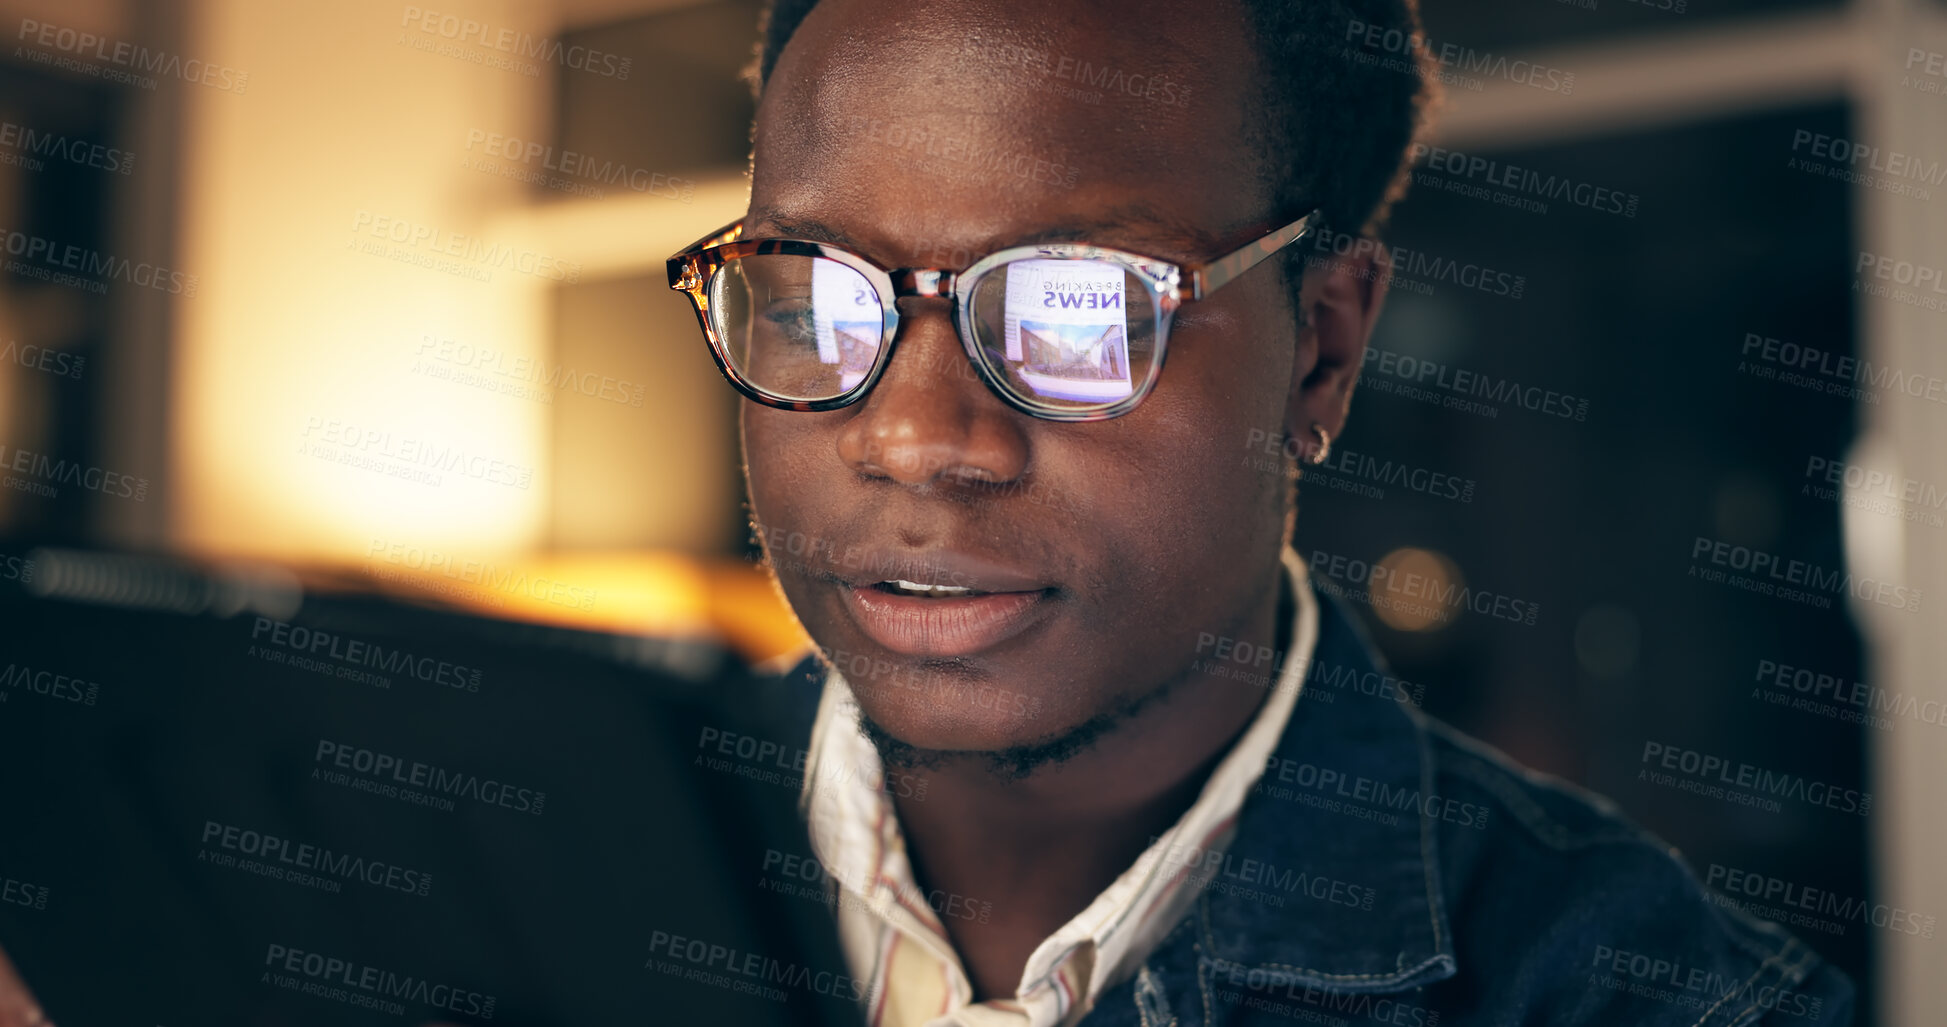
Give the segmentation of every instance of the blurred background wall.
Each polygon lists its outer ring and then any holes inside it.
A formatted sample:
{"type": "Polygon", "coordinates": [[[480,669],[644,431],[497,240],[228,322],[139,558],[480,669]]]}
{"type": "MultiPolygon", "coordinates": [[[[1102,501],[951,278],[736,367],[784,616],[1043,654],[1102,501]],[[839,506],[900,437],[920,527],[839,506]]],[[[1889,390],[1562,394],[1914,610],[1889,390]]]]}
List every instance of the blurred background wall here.
{"type": "MultiPolygon", "coordinates": [[[[1537,608],[1532,625],[1465,611],[1422,617],[1358,607],[1427,708],[1531,763],[1613,796],[1721,883],[1734,872],[1839,895],[1864,913],[1789,926],[1866,984],[1864,1023],[1920,1024],[1947,1007],[1947,943],[1931,927],[1947,900],[1941,875],[1947,581],[1947,8],[1930,0],[1425,0],[1449,101],[1391,229],[1398,274],[1338,461],[1304,486],[1299,546],[1347,568],[1388,560],[1537,608]],[[1679,746],[1871,792],[1870,817],[1794,804],[1769,812],[1676,791],[1645,776],[1647,743],[1679,746]],[[1736,588],[1734,562],[1760,554],[1854,577],[1803,600],[1736,588]],[[1398,467],[1465,481],[1465,499],[1413,487],[1398,467]],[[1793,705],[1816,680],[1851,686],[1855,700],[1793,705]]],[[[6,538],[280,563],[341,587],[415,592],[492,615],[623,634],[720,638],[757,660],[801,641],[752,558],[740,503],[733,394],[717,379],[685,301],[664,287],[663,257],[743,212],[751,101],[738,75],[755,36],[752,0],[296,5],[223,0],[0,0],[0,220],[6,259],[0,285],[0,531],[6,538]]]]}

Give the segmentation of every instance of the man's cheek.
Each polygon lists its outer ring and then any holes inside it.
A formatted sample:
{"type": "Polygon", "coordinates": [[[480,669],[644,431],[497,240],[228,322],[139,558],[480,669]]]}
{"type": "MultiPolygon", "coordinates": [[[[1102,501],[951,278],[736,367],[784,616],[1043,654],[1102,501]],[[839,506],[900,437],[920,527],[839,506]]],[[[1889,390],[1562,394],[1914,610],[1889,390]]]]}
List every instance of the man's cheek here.
{"type": "Polygon", "coordinates": [[[820,528],[840,506],[820,482],[827,478],[797,466],[813,444],[790,426],[778,423],[775,415],[795,412],[761,410],[755,414],[747,410],[743,418],[744,475],[749,501],[749,533],[779,581],[793,609],[802,617],[807,613],[809,574],[830,571],[839,558],[836,545],[823,541],[829,532],[820,528]]]}
{"type": "Polygon", "coordinates": [[[767,524],[796,528],[800,510],[830,508],[831,497],[821,493],[832,475],[819,473],[810,465],[818,452],[832,453],[831,440],[822,442],[807,431],[812,425],[787,419],[814,417],[801,412],[772,410],[742,399],[743,412],[740,419],[744,477],[754,516],[767,524]]]}

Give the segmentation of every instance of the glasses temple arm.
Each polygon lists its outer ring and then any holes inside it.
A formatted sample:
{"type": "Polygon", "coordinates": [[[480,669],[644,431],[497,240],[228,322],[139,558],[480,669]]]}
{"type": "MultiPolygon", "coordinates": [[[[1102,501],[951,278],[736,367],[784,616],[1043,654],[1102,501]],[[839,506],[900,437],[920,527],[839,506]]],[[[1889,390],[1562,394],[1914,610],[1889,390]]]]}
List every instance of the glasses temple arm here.
{"type": "Polygon", "coordinates": [[[1319,211],[1313,210],[1296,220],[1232,252],[1204,264],[1186,269],[1188,282],[1181,295],[1182,299],[1200,299],[1282,250],[1309,232],[1319,221],[1319,211]]]}

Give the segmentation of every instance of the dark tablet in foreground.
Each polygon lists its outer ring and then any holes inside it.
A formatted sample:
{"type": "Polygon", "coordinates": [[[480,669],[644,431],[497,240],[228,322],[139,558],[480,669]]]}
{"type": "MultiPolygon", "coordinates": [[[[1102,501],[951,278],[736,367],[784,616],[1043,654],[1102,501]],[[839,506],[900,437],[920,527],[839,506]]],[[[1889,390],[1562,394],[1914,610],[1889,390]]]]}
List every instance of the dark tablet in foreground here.
{"type": "Polygon", "coordinates": [[[18,548],[0,550],[0,942],[56,1023],[144,1025],[766,1023],[854,1023],[856,988],[836,948],[827,892],[795,814],[804,742],[778,729],[783,705],[815,701],[713,652],[494,622],[374,599],[301,600],[152,560],[18,548]]]}

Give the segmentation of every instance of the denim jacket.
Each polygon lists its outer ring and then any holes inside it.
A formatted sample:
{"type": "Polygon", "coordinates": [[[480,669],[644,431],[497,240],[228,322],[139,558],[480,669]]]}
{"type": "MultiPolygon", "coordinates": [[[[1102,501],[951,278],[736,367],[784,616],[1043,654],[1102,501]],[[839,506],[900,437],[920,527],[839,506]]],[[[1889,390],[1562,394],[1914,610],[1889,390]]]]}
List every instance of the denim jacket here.
{"type": "MultiPolygon", "coordinates": [[[[1851,1022],[1852,984],[1804,943],[1771,923],[1716,905],[1673,848],[1628,821],[1606,800],[1530,770],[1401,702],[1331,683],[1378,680],[1384,666],[1338,601],[1321,594],[1319,639],[1305,689],[1332,693],[1303,696],[1261,781],[1242,809],[1231,848],[1198,871],[1207,883],[1198,902],[1129,980],[1108,990],[1081,1023],[1089,1027],[1204,1027],[1301,1023],[1403,1027],[1473,1027],[1477,1025],[1843,1025],[1851,1022]]],[[[817,664],[807,660],[794,675],[813,676],[817,664]]]]}

